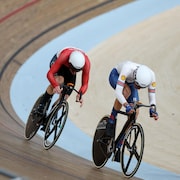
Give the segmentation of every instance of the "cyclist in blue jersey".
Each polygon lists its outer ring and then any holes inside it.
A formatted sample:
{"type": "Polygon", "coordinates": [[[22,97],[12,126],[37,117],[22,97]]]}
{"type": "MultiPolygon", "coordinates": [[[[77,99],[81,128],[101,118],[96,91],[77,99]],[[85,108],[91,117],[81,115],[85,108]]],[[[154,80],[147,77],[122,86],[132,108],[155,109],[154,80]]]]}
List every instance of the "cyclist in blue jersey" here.
{"type": "Polygon", "coordinates": [[[112,137],[114,137],[115,133],[115,120],[117,115],[117,111],[119,111],[122,107],[123,106],[126,110],[126,112],[130,114],[134,112],[132,104],[136,101],[138,102],[139,100],[138,90],[142,88],[148,88],[148,91],[149,103],[151,106],[149,110],[150,116],[151,117],[153,117],[157,121],[159,117],[157,112],[156,111],[156,102],[155,93],[156,85],[155,74],[150,68],[145,65],[143,65],[130,61],[125,61],[127,62],[120,63],[110,72],[109,79],[110,84],[115,91],[116,98],[112,110],[110,117],[107,124],[106,131],[107,136],[112,137]]]}

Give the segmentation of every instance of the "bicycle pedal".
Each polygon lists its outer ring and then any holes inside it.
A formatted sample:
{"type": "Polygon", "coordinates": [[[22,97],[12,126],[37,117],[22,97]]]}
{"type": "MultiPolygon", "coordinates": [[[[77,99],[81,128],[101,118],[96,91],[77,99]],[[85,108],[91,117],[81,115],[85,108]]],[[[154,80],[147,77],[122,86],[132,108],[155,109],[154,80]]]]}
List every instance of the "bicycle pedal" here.
{"type": "Polygon", "coordinates": [[[58,121],[57,119],[54,119],[52,123],[52,125],[56,125],[58,121]]]}
{"type": "Polygon", "coordinates": [[[47,126],[42,126],[40,130],[43,131],[45,131],[46,127],[47,126]]]}

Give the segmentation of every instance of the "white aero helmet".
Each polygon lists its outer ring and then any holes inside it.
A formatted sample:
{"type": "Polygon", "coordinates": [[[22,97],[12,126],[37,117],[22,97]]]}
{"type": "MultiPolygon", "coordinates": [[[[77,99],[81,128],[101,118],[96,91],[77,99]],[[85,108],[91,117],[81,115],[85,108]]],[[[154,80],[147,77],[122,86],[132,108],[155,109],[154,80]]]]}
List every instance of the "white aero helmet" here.
{"type": "Polygon", "coordinates": [[[70,54],[69,61],[69,62],[74,70],[76,71],[80,71],[83,67],[85,63],[85,58],[83,54],[81,53],[83,52],[78,51],[74,51],[70,54]]]}
{"type": "Polygon", "coordinates": [[[141,86],[139,87],[144,88],[150,85],[152,81],[152,73],[150,69],[149,67],[148,69],[148,67],[144,65],[140,65],[137,69],[136,71],[135,80],[136,85],[141,86]]]}

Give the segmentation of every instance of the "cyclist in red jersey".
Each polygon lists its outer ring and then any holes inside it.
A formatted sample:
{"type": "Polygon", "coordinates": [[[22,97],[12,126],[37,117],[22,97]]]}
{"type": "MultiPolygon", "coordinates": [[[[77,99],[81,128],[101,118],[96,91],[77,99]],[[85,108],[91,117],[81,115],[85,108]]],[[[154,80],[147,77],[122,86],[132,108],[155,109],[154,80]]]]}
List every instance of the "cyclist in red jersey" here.
{"type": "MultiPolygon", "coordinates": [[[[79,90],[79,94],[77,94],[76,99],[76,101],[81,103],[81,107],[83,103],[82,95],[87,91],[89,79],[90,67],[90,61],[87,55],[81,50],[77,48],[72,47],[68,47],[56,53],[53,57],[50,62],[50,68],[48,72],[47,73],[47,77],[50,83],[42,97],[42,98],[39,105],[38,110],[39,115],[43,115],[43,111],[46,103],[47,102],[52,98],[53,94],[57,93],[60,94],[62,90],[61,86],[59,86],[63,84],[72,83],[75,87],[76,80],[76,76],[77,72],[82,71],[82,79],[81,86],[79,90]]],[[[70,95],[72,91],[67,94],[70,95]]]]}

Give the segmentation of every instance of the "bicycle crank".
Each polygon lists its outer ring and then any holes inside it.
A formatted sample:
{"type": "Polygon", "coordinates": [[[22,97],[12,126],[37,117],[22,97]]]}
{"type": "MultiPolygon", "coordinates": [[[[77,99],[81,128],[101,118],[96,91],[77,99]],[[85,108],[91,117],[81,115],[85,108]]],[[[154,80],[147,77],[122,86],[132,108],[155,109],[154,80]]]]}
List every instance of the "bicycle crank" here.
{"type": "Polygon", "coordinates": [[[108,139],[107,152],[107,154],[112,153],[114,149],[114,141],[112,137],[109,141],[108,139]]]}

